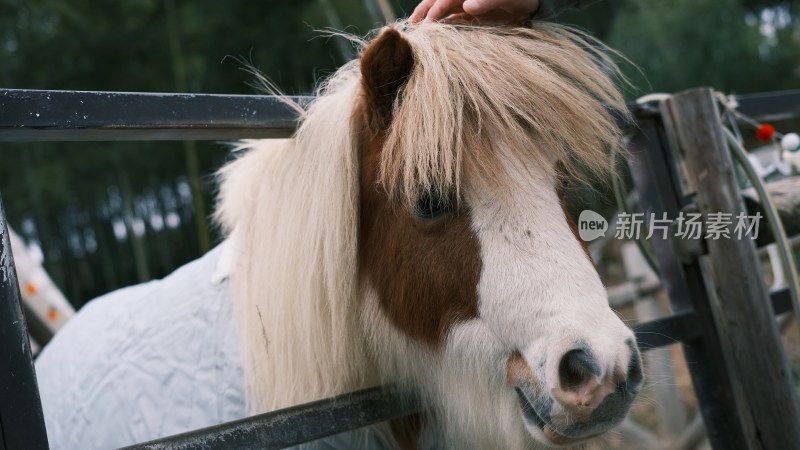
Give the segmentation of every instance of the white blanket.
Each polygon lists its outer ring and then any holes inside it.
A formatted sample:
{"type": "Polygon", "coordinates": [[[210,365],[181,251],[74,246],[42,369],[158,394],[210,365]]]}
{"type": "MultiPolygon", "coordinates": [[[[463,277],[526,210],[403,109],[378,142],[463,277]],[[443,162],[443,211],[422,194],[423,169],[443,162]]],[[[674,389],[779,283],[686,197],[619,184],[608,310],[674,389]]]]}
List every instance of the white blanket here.
{"type": "Polygon", "coordinates": [[[243,380],[238,339],[233,323],[227,280],[212,280],[221,251],[218,247],[201,258],[182,267],[166,278],[113,292],[90,302],[47,345],[35,363],[50,446],[54,449],[107,449],[136,443],[244,417],[243,380]]]}
{"type": "MultiPolygon", "coordinates": [[[[85,450],[117,448],[246,417],[243,387],[243,373],[237,333],[233,322],[227,273],[229,261],[226,244],[222,244],[199,259],[189,263],[163,279],[115,291],[92,301],[81,309],[47,345],[35,363],[49,442],[52,449],[85,450]]],[[[305,450],[344,450],[389,448],[385,435],[373,427],[357,432],[344,433],[296,447],[305,450]]],[[[423,448],[432,448],[430,436],[424,436],[423,448]]]]}

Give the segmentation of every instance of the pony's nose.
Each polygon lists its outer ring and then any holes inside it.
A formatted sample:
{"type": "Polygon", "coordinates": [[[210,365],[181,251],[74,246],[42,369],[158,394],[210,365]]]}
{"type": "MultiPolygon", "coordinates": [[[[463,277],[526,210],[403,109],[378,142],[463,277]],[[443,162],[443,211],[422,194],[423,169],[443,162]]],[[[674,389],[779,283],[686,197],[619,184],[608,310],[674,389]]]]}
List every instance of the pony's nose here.
{"type": "Polygon", "coordinates": [[[640,355],[630,340],[625,347],[626,356],[620,355],[626,363],[610,370],[603,371],[601,364],[587,348],[577,348],[567,351],[561,358],[558,365],[558,386],[553,389],[552,393],[555,400],[559,402],[565,410],[571,413],[574,418],[587,418],[596,412],[602,413],[595,410],[602,405],[606,406],[624,404],[638,392],[643,380],[643,373],[640,355]]]}
{"type": "MultiPolygon", "coordinates": [[[[563,391],[576,393],[581,398],[585,397],[591,390],[595,389],[598,380],[601,374],[601,370],[599,365],[595,359],[585,350],[581,349],[573,349],[564,354],[561,359],[558,366],[559,382],[560,387],[563,391]]],[[[578,402],[583,401],[578,398],[578,402]]]]}

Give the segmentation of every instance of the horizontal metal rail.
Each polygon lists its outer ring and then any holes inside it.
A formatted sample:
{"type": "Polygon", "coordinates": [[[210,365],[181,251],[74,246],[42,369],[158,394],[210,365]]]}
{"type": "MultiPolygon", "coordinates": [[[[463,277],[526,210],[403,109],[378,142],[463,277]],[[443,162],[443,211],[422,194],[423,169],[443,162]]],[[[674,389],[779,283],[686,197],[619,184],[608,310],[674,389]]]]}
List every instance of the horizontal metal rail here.
{"type": "Polygon", "coordinates": [[[787,90],[785,91],[779,91],[736,96],[736,99],[739,104],[737,108],[740,112],[763,122],[785,120],[800,117],[800,90],[787,90]]]}
{"type": "MultiPolygon", "coordinates": [[[[297,111],[276,96],[194,94],[136,93],[72,91],[53,91],[1,89],[0,94],[0,141],[127,141],[150,140],[226,140],[254,138],[285,138],[290,136],[296,127],[298,116],[297,111]]],[[[291,97],[294,101],[306,106],[311,97],[291,97]]]]}
{"type": "Polygon", "coordinates": [[[407,416],[420,410],[419,404],[394,389],[376,387],[238,420],[128,447],[126,449],[148,450],[207,449],[281,449],[393,419],[407,416]]]}
{"type": "MultiPolygon", "coordinates": [[[[673,344],[682,343],[690,345],[692,340],[699,338],[702,325],[693,312],[689,311],[675,314],[632,326],[638,345],[643,352],[656,348],[673,344]]],[[[783,288],[769,293],[775,315],[779,315],[792,310],[790,294],[788,288],[783,288]]]]}
{"type": "MultiPolygon", "coordinates": [[[[291,135],[297,124],[297,112],[276,96],[199,94],[141,93],[0,89],[0,141],[126,141],[149,140],[228,140],[254,138],[285,138],[291,135]]],[[[738,96],[739,111],[760,120],[776,120],[800,116],[800,90],[738,96]]],[[[313,97],[290,97],[302,105],[308,104],[313,97]]],[[[640,111],[647,106],[631,104],[630,109],[640,111]]]]}

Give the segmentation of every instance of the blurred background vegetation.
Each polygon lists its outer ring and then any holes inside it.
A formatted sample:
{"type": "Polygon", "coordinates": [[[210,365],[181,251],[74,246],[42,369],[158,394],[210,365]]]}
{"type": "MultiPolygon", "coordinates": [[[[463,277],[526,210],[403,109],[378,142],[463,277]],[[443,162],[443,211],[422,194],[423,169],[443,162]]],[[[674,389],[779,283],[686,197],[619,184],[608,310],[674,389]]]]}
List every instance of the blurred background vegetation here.
{"type": "MultiPolygon", "coordinates": [[[[361,35],[384,22],[380,0],[211,1],[145,0],[104,1],[72,0],[0,0],[0,88],[251,94],[251,78],[237,58],[249,61],[289,94],[311,93],[315,82],[356,54],[344,39],[323,37],[318,30],[330,27],[361,35]]],[[[214,172],[228,157],[226,146],[214,143],[136,143],[4,143],[0,148],[0,187],[11,225],[24,236],[32,249],[42,254],[46,269],[76,307],[111,289],[162,276],[210,248],[220,237],[206,219],[213,208],[214,172]]],[[[800,88],[800,0],[604,0],[578,12],[563,13],[557,20],[583,27],[618,50],[634,63],[624,67],[635,87],[627,92],[630,99],[654,91],[670,92],[704,84],[732,94],[800,88]]],[[[386,0],[398,17],[405,17],[416,5],[416,0],[386,0]]]]}

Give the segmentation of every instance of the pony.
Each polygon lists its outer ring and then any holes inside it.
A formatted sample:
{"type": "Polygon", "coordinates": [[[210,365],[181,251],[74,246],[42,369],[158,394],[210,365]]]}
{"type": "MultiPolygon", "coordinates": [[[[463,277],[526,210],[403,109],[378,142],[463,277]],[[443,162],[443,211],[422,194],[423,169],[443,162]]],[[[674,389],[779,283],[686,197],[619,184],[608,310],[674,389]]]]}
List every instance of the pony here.
{"type": "Polygon", "coordinates": [[[398,22],[375,33],[362,47],[360,58],[343,66],[321,85],[292,139],[244,141],[238,147],[239,157],[221,170],[217,217],[232,247],[230,277],[234,313],[241,335],[246,397],[252,413],[273,410],[382,383],[397,385],[421,398],[428,412],[391,425],[395,445],[415,449],[422,428],[430,429],[447,449],[521,449],[566,446],[603,433],[622,421],[643,381],[641,358],[632,332],[609,307],[604,286],[564,207],[562,181],[569,178],[596,179],[614,175],[608,152],[619,150],[621,134],[613,115],[627,112],[614,80],[617,68],[603,45],[581,32],[554,24],[488,28],[462,24],[398,22]]]}
{"type": "Polygon", "coordinates": [[[340,448],[530,449],[569,446],[605,432],[623,420],[643,381],[642,363],[632,332],[609,307],[604,287],[564,205],[564,180],[591,181],[615,175],[608,152],[619,151],[621,136],[614,114],[626,115],[624,102],[614,83],[616,67],[603,46],[582,32],[552,24],[494,27],[402,21],[377,31],[363,46],[359,58],[343,66],[321,86],[314,101],[304,109],[296,105],[302,120],[292,139],[240,142],[235,158],[221,170],[216,219],[227,236],[223,245],[162,280],[117,291],[89,303],[43,348],[36,365],[48,435],[54,448],[108,448],[137,442],[381,384],[394,385],[425,405],[425,412],[353,435],[340,448]]]}

